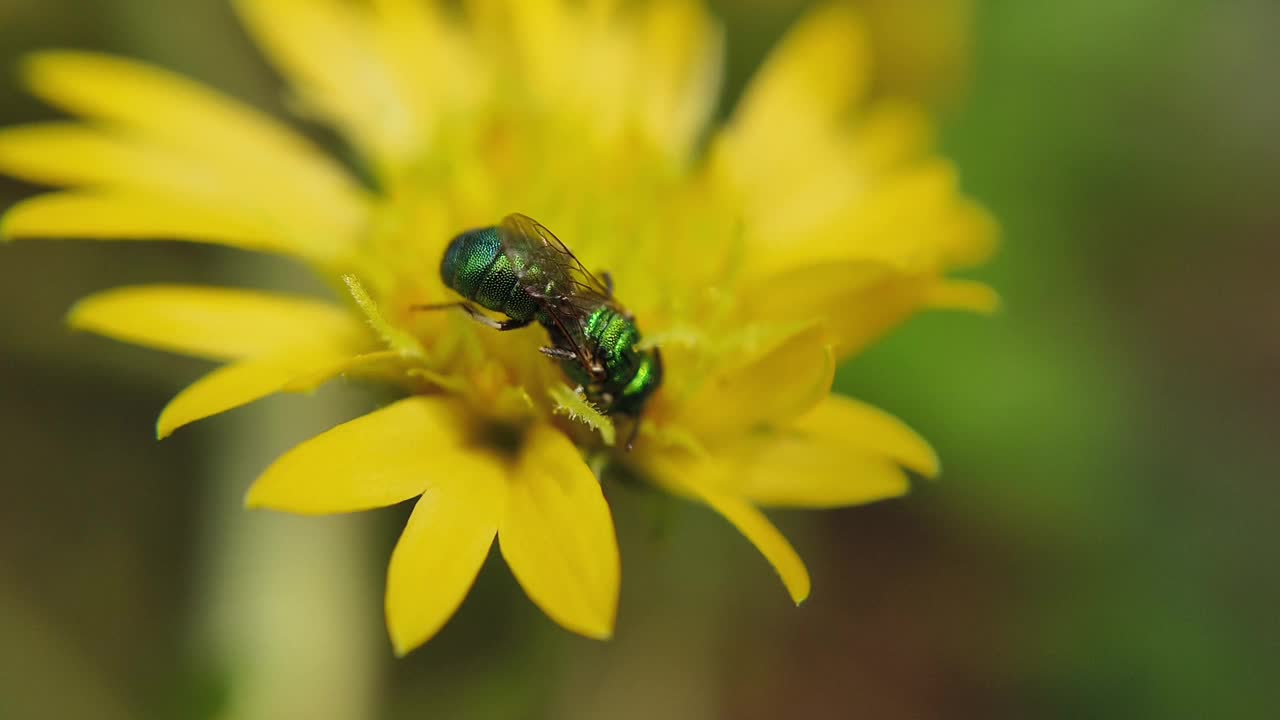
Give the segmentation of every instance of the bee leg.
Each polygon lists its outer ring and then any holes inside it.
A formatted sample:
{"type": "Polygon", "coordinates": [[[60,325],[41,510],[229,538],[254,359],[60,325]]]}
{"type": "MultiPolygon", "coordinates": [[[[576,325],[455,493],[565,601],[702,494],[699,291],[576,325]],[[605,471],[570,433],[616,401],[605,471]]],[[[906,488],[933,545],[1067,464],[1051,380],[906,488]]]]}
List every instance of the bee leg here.
{"type": "Polygon", "coordinates": [[[505,331],[517,329],[527,326],[532,322],[532,318],[528,318],[523,320],[518,320],[509,318],[502,321],[495,320],[483,314],[473,306],[468,303],[460,303],[459,306],[472,320],[498,331],[505,331]]]}
{"type": "MultiPolygon", "coordinates": [[[[531,324],[532,318],[522,320],[518,320],[510,319],[502,321],[496,323],[496,329],[500,331],[505,331],[519,329],[527,326],[531,324]]],[[[487,321],[492,322],[488,317],[480,316],[487,321]]]]}
{"type": "Polygon", "coordinates": [[[502,321],[498,321],[486,316],[469,303],[465,302],[452,302],[450,303],[410,305],[410,311],[430,311],[457,308],[463,311],[473,320],[487,327],[500,331],[514,330],[527,326],[532,322],[533,317],[523,320],[509,319],[502,321]]]}
{"type": "Polygon", "coordinates": [[[567,360],[576,360],[578,356],[573,351],[561,348],[551,347],[539,347],[541,353],[551,358],[567,360]]]}

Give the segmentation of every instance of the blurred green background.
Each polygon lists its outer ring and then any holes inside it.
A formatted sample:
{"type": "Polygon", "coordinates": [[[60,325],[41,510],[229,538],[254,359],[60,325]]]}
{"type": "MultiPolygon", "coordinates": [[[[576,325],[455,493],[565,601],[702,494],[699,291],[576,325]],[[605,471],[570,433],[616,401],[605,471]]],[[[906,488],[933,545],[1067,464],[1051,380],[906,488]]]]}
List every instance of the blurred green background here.
{"type": "MultiPolygon", "coordinates": [[[[979,274],[1001,290],[1007,307],[999,316],[923,315],[841,370],[838,387],[900,415],[934,442],[944,461],[944,478],[898,501],[840,511],[775,515],[812,568],[814,595],[796,610],[752,547],[710,512],[680,505],[664,516],[647,495],[621,489],[616,509],[625,569],[617,638],[603,645],[555,629],[495,562],[442,635],[403,661],[393,661],[381,623],[382,575],[405,508],[342,518],[299,519],[240,511],[239,497],[259,469],[291,443],[377,402],[373,392],[339,383],[311,398],[274,398],[154,442],[151,423],[170,395],[204,370],[200,363],[65,332],[61,315],[80,296],[118,284],[173,281],[306,285],[288,266],[223,250],[171,244],[19,243],[0,249],[0,718],[135,718],[293,717],[285,707],[310,707],[304,717],[731,718],[1271,718],[1280,706],[1280,571],[1277,567],[1280,400],[1280,292],[1276,291],[1280,198],[1280,5],[1270,0],[1076,0],[1059,4],[1018,0],[864,0],[878,43],[879,92],[914,95],[939,113],[941,146],[960,166],[965,189],[991,208],[1004,227],[1002,254],[979,274]]],[[[0,123],[54,117],[19,91],[14,64],[23,53],[48,46],[101,49],[160,62],[283,115],[277,83],[221,0],[0,0],[0,123]]],[[[729,100],[804,2],[715,2],[729,29],[729,100]]],[[[0,209],[37,189],[0,179],[0,209]]]]}

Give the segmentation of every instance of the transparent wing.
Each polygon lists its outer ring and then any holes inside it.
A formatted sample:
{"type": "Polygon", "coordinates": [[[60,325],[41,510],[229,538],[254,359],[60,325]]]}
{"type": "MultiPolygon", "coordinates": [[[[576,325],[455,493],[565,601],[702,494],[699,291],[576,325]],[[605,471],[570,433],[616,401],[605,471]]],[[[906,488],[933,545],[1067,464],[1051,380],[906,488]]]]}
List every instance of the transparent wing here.
{"type": "Polygon", "coordinates": [[[604,370],[596,358],[592,345],[585,336],[585,322],[590,313],[603,304],[614,305],[608,288],[588,271],[564,243],[540,223],[523,214],[510,214],[497,227],[504,251],[516,270],[516,275],[526,293],[537,302],[559,331],[560,339],[576,355],[581,366],[595,377],[602,377],[604,370]]]}
{"type": "Polygon", "coordinates": [[[516,213],[506,216],[498,227],[498,231],[508,256],[518,268],[517,277],[522,276],[535,266],[556,285],[549,293],[563,297],[578,297],[587,303],[611,302],[611,295],[607,287],[586,268],[561,240],[545,227],[528,216],[516,213]]]}

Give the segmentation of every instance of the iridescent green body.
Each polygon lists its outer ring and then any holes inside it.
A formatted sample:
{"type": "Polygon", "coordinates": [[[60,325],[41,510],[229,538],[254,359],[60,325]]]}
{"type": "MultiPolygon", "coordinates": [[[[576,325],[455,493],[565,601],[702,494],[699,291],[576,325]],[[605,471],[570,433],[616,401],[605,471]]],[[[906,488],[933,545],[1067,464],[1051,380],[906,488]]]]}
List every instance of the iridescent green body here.
{"type": "Polygon", "coordinates": [[[562,261],[553,253],[531,258],[522,248],[513,248],[496,226],[463,232],[452,240],[441,262],[442,282],[468,300],[510,318],[496,326],[501,330],[514,329],[536,321],[547,330],[552,345],[543,352],[558,359],[568,379],[582,387],[589,400],[603,411],[639,416],[648,398],[659,388],[662,378],[661,356],[656,349],[637,349],[641,336],[634,320],[612,300],[608,290],[599,294],[570,279],[569,269],[555,264],[562,261]]]}
{"type": "MultiPolygon", "coordinates": [[[[567,376],[587,389],[589,399],[601,407],[628,415],[638,415],[650,395],[661,385],[662,367],[660,356],[652,350],[637,350],[636,345],[642,338],[633,319],[606,304],[602,304],[589,314],[583,325],[583,333],[604,370],[604,380],[593,383],[591,375],[574,360],[564,359],[560,362],[567,376]]],[[[558,330],[547,328],[555,343],[558,330]]]]}
{"type": "MultiPolygon", "coordinates": [[[[464,297],[488,309],[501,313],[518,322],[527,322],[535,319],[540,307],[526,290],[528,283],[521,283],[517,273],[517,266],[504,250],[496,228],[490,227],[461,233],[450,243],[441,264],[441,276],[444,283],[464,297]]],[[[535,266],[525,270],[526,279],[543,274],[535,266]]]]}

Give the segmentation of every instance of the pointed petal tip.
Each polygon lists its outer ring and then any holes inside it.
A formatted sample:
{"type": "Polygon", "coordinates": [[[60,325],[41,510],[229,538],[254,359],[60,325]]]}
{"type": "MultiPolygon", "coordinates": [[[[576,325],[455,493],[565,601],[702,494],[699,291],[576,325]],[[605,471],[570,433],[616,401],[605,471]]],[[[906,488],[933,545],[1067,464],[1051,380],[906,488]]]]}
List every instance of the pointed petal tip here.
{"type": "Polygon", "coordinates": [[[529,598],[554,622],[573,632],[599,641],[612,637],[617,611],[621,574],[616,535],[612,517],[598,480],[584,462],[577,448],[558,430],[548,425],[538,427],[527,441],[519,465],[513,472],[498,534],[500,553],[529,598]]]}
{"type": "Polygon", "coordinates": [[[498,467],[468,474],[464,468],[456,478],[447,480],[428,488],[418,501],[392,553],[387,571],[384,610],[386,628],[395,656],[402,657],[434,638],[448,623],[469,593],[493,546],[503,490],[503,475],[498,467]]]}
{"type": "Polygon", "coordinates": [[[407,641],[403,638],[398,637],[393,630],[389,626],[389,638],[393,654],[396,659],[403,659],[411,652],[421,645],[421,643],[417,644],[407,641]]]}
{"type": "Polygon", "coordinates": [[[1002,311],[1003,304],[1000,295],[994,288],[980,281],[960,280],[947,280],[936,285],[928,291],[925,298],[926,304],[935,309],[969,311],[985,315],[992,315],[1002,311]]]}
{"type": "Polygon", "coordinates": [[[86,299],[81,299],[73,304],[66,312],[64,317],[64,321],[69,328],[73,330],[83,330],[82,323],[83,314],[82,305],[86,299]]]}
{"type": "Polygon", "coordinates": [[[612,607],[603,608],[603,612],[608,613],[593,617],[584,617],[578,618],[574,626],[569,628],[574,632],[592,640],[605,642],[613,639],[616,627],[616,606],[617,600],[615,595],[612,607]]]}
{"type": "Polygon", "coordinates": [[[800,421],[803,429],[821,439],[815,447],[833,443],[842,448],[851,442],[848,438],[854,438],[854,452],[882,464],[892,463],[897,480],[886,478],[876,484],[876,495],[864,498],[862,502],[903,495],[909,490],[908,479],[895,469],[899,468],[930,479],[936,478],[941,472],[940,458],[934,447],[919,433],[898,418],[877,407],[840,394],[833,394],[811,413],[800,421]]]}
{"type": "Polygon", "coordinates": [[[255,482],[245,492],[242,502],[244,508],[248,510],[270,509],[268,505],[264,502],[258,489],[260,484],[255,482]]]}
{"type": "MultiPolygon", "coordinates": [[[[914,453],[909,457],[895,457],[892,461],[901,467],[930,481],[936,480],[942,472],[940,456],[930,443],[917,433],[911,431],[915,444],[914,453]]],[[[909,486],[904,486],[901,492],[888,497],[894,497],[904,495],[910,490],[909,486]]]]}
{"type": "Polygon", "coordinates": [[[811,586],[810,576],[804,561],[786,538],[760,509],[743,496],[724,491],[713,483],[700,480],[696,475],[676,474],[667,471],[655,476],[659,482],[687,493],[699,499],[733,525],[761,554],[774,569],[795,604],[799,605],[808,598],[811,586]]]}
{"type": "Polygon", "coordinates": [[[600,618],[591,618],[580,615],[569,620],[553,617],[548,614],[549,618],[563,628],[588,639],[603,642],[612,640],[615,632],[614,621],[610,619],[600,618]]]}
{"type": "Polygon", "coordinates": [[[801,605],[809,598],[811,590],[811,581],[806,568],[801,561],[799,577],[793,576],[789,577],[785,575],[781,576],[786,589],[792,600],[797,608],[801,605]]]}
{"type": "Polygon", "coordinates": [[[917,470],[926,480],[937,480],[941,474],[942,470],[940,459],[936,452],[930,446],[930,461],[928,465],[920,468],[917,470]]]}
{"type": "Polygon", "coordinates": [[[307,515],[321,514],[319,513],[309,512],[289,507],[286,503],[274,502],[270,492],[265,488],[260,475],[243,494],[242,507],[247,510],[272,510],[282,512],[307,515]]]}
{"type": "Polygon", "coordinates": [[[177,430],[201,418],[194,417],[189,414],[180,414],[175,411],[176,403],[184,394],[180,393],[163,408],[156,422],[155,430],[157,440],[162,440],[170,436],[177,430]]]}
{"type": "Polygon", "coordinates": [[[966,308],[983,315],[994,315],[1003,312],[1004,306],[1002,298],[996,290],[987,286],[980,286],[972,289],[972,296],[967,299],[966,308]]]}
{"type": "Polygon", "coordinates": [[[80,332],[84,331],[95,332],[95,311],[101,300],[114,290],[106,290],[79,299],[68,308],[64,317],[64,321],[70,330],[80,332]]]}
{"type": "Polygon", "coordinates": [[[608,627],[602,626],[594,628],[584,628],[583,636],[598,641],[608,641],[612,640],[614,633],[614,629],[611,623],[608,627]]]}
{"type": "MultiPolygon", "coordinates": [[[[405,626],[403,622],[398,622],[389,597],[385,597],[384,602],[384,620],[388,638],[394,657],[399,660],[404,658],[412,652],[426,643],[434,634],[411,633],[405,626]]],[[[252,487],[246,497],[246,508],[252,493],[252,487]]]]}

